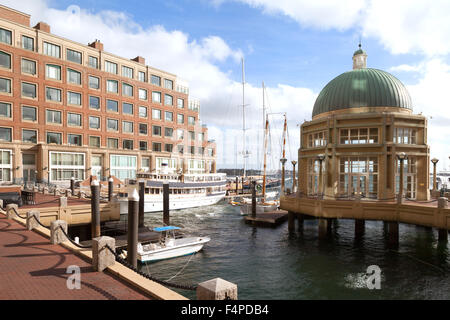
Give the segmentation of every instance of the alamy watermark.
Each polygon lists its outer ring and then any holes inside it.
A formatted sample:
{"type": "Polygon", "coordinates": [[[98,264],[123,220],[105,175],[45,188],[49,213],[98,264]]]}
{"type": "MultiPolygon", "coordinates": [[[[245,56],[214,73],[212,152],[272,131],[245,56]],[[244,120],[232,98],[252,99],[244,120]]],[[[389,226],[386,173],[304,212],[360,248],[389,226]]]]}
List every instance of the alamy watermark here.
{"type": "Polygon", "coordinates": [[[377,265],[370,265],[367,269],[366,273],[367,279],[366,277],[366,282],[367,288],[371,290],[376,289],[381,289],[381,268],[377,265]]]}
{"type": "Polygon", "coordinates": [[[72,290],[77,289],[77,290],[81,289],[81,274],[80,267],[75,265],[71,265],[67,267],[66,272],[67,274],[71,274],[68,278],[66,282],[66,285],[69,290],[72,290]]]}

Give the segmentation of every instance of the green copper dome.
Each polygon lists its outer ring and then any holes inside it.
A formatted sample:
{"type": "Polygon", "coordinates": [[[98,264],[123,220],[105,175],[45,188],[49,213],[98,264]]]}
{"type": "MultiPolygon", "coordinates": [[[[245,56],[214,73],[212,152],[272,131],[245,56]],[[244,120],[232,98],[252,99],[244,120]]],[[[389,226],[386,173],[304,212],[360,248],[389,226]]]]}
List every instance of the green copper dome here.
{"type": "Polygon", "coordinates": [[[369,107],[395,107],[404,108],[412,110],[411,98],[407,90],[400,80],[385,71],[369,68],[362,68],[343,73],[332,80],[323,88],[315,102],[312,115],[313,117],[319,114],[332,111],[350,108],[369,107]]]}

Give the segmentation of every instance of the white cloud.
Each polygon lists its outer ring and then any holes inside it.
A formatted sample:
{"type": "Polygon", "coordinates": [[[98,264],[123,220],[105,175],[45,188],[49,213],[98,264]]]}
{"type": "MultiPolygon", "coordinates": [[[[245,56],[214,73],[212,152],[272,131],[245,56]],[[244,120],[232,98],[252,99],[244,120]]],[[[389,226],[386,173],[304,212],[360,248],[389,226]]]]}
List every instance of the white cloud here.
{"type": "Polygon", "coordinates": [[[430,56],[450,54],[450,1],[446,0],[351,0],[324,0],[320,1],[300,0],[217,0],[213,2],[217,7],[227,1],[237,1],[262,10],[265,14],[284,15],[298,22],[301,26],[319,29],[335,29],[340,31],[353,29],[367,37],[372,37],[379,40],[389,51],[395,54],[406,53],[418,53],[430,56]]]}
{"type": "MultiPolygon", "coordinates": [[[[339,30],[343,30],[352,26],[356,23],[365,4],[365,0],[342,0],[338,1],[330,0],[315,1],[305,0],[236,0],[245,3],[255,8],[259,8],[268,14],[282,14],[288,16],[301,24],[309,27],[313,27],[321,29],[326,29],[335,28],[339,30]]],[[[224,1],[215,1],[215,4],[218,5],[224,1]]]]}
{"type": "Polygon", "coordinates": [[[449,141],[450,133],[450,113],[447,111],[450,110],[450,92],[447,87],[450,82],[450,65],[439,59],[432,59],[432,60],[420,63],[417,72],[421,73],[421,78],[416,84],[406,86],[411,95],[414,113],[421,113],[428,117],[428,129],[427,134],[431,157],[435,157],[442,160],[438,165],[439,168],[443,168],[444,164],[449,165],[448,158],[450,155],[449,141]]]}
{"type": "MultiPolygon", "coordinates": [[[[224,161],[234,163],[234,156],[229,157],[229,150],[222,150],[222,146],[234,146],[235,140],[231,135],[241,135],[242,115],[238,106],[241,102],[241,84],[232,80],[232,74],[220,70],[217,64],[229,59],[238,65],[243,54],[241,50],[232,48],[220,37],[213,35],[199,39],[193,39],[181,30],[166,30],[163,26],[157,25],[145,28],[133,21],[133,17],[124,12],[102,11],[95,13],[89,10],[72,5],[65,10],[58,10],[50,7],[49,2],[42,0],[28,0],[20,1],[2,0],[2,4],[30,14],[33,25],[39,21],[45,21],[50,25],[52,33],[78,42],[87,44],[98,38],[104,45],[105,50],[119,56],[133,58],[139,55],[144,57],[149,65],[172,73],[189,82],[190,95],[200,99],[202,122],[209,125],[209,138],[217,140],[219,167],[224,161]]],[[[268,88],[270,94],[276,102],[274,109],[287,111],[289,119],[293,119],[304,110],[303,118],[308,118],[314,95],[310,90],[280,85],[275,88],[268,88]]],[[[262,127],[257,121],[261,121],[261,89],[247,85],[247,127],[253,129],[248,131],[248,145],[255,155],[257,147],[257,128],[262,127]]],[[[236,138],[238,151],[242,150],[242,138],[236,138]]],[[[299,144],[293,142],[292,147],[299,144]]]]}

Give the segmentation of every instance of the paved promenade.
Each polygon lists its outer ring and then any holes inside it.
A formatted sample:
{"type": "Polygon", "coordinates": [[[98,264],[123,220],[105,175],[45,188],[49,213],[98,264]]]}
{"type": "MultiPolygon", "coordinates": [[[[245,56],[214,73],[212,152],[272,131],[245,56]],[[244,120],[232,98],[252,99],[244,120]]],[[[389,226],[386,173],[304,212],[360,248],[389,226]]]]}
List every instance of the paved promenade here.
{"type": "Polygon", "coordinates": [[[123,282],[116,279],[106,272],[93,272],[91,265],[60,245],[52,245],[48,239],[33,231],[26,230],[24,226],[12,220],[7,220],[5,216],[0,213],[0,299],[16,300],[21,299],[35,299],[104,300],[148,299],[148,297],[135,290],[123,282]],[[67,267],[73,265],[80,267],[81,273],[81,289],[67,289],[67,279],[74,274],[67,274],[67,267]]]}

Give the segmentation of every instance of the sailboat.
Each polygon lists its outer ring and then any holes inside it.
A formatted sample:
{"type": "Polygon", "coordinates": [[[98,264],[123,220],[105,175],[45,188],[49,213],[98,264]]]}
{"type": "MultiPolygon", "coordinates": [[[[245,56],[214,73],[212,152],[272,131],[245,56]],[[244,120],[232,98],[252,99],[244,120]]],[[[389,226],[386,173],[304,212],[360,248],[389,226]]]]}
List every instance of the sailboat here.
{"type": "MultiPolygon", "coordinates": [[[[263,81],[262,85],[263,93],[263,112],[265,120],[264,129],[264,152],[263,173],[262,190],[262,194],[261,198],[257,199],[256,208],[256,213],[270,212],[278,209],[279,201],[277,200],[267,201],[267,155],[268,143],[269,121],[269,116],[265,111],[265,87],[263,81]]],[[[246,215],[251,214],[252,210],[252,199],[244,198],[241,205],[240,211],[242,215],[246,215]]],[[[283,144],[283,159],[285,155],[285,136],[287,128],[287,122],[286,115],[284,112],[284,119],[283,144]]]]}

